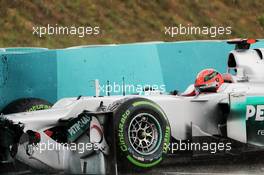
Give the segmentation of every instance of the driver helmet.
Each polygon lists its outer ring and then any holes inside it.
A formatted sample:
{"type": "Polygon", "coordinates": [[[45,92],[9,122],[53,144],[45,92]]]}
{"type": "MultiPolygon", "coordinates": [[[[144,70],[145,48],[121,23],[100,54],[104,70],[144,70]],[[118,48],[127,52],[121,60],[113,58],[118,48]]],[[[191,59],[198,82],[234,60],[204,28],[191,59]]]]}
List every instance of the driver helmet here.
{"type": "Polygon", "coordinates": [[[224,82],[223,76],[217,71],[213,69],[204,69],[198,74],[195,83],[195,89],[199,92],[217,92],[217,91],[219,88],[224,82]]]}

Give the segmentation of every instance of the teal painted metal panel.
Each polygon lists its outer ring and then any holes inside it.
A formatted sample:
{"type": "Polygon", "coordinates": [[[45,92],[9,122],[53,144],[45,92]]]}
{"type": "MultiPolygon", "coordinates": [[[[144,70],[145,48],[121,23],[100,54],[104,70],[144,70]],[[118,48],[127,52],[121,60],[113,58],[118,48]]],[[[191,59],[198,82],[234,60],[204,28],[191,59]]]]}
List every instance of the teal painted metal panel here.
{"type": "MultiPolygon", "coordinates": [[[[58,58],[58,97],[60,98],[69,96],[88,95],[94,95],[94,89],[90,80],[99,79],[101,85],[106,85],[107,80],[109,80],[112,86],[114,82],[122,86],[122,77],[125,77],[125,83],[131,85],[139,85],[148,84],[152,85],[156,84],[159,85],[163,84],[163,78],[161,74],[161,70],[158,56],[156,46],[152,44],[145,44],[143,45],[126,45],[102,47],[78,49],[60,50],[57,52],[58,58]]],[[[112,95],[122,94],[120,93],[112,93],[112,95]]],[[[105,93],[100,94],[105,96],[105,93]]]]}
{"type": "Polygon", "coordinates": [[[19,98],[30,97],[34,97],[46,99],[54,103],[57,99],[57,72],[56,51],[46,51],[44,52],[39,52],[20,54],[5,54],[0,55],[0,108],[4,107],[8,103],[14,100],[19,98]]]}
{"type": "MultiPolygon", "coordinates": [[[[167,43],[157,44],[158,52],[161,65],[162,73],[165,85],[166,85],[167,91],[177,90],[184,91],[189,85],[194,83],[196,76],[202,69],[209,68],[213,68],[217,70],[222,73],[225,73],[227,69],[227,61],[229,52],[234,49],[234,45],[230,45],[225,42],[227,41],[187,41],[185,42],[173,42],[167,43]]],[[[261,41],[253,45],[252,44],[252,48],[264,48],[264,42],[262,39],[261,41]]]]}
{"type": "Polygon", "coordinates": [[[221,72],[226,72],[226,67],[228,52],[235,46],[228,45],[224,42],[196,41],[198,42],[179,42],[160,44],[157,46],[161,65],[163,78],[166,85],[168,91],[174,90],[178,90],[183,91],[187,88],[187,86],[194,83],[196,76],[202,69],[209,68],[214,68],[221,72]]]}
{"type": "Polygon", "coordinates": [[[252,45],[252,48],[264,48],[264,40],[260,40],[260,42],[258,42],[252,45]]]}

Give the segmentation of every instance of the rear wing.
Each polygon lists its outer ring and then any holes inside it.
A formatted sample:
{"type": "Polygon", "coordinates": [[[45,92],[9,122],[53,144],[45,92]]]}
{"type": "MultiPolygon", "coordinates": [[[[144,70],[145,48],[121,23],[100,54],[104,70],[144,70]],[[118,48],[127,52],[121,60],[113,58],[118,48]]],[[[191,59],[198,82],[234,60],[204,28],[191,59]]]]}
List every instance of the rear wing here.
{"type": "Polygon", "coordinates": [[[235,50],[237,50],[241,49],[246,50],[250,49],[250,45],[255,43],[259,41],[255,39],[234,39],[232,40],[227,41],[228,44],[235,44],[235,50]]]}

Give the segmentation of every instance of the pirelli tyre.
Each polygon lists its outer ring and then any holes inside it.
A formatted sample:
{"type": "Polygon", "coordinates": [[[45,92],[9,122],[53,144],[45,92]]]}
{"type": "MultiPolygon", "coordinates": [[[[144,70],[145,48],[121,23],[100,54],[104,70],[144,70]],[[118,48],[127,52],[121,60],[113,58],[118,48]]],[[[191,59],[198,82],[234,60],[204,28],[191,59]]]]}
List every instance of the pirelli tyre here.
{"type": "Polygon", "coordinates": [[[170,141],[170,128],[169,123],[165,114],[161,108],[157,104],[150,100],[143,98],[132,98],[124,101],[115,109],[114,114],[115,131],[116,135],[118,163],[125,164],[133,165],[140,169],[144,168],[144,169],[152,167],[160,163],[164,157],[167,153],[168,149],[168,145],[170,141]]]}
{"type": "Polygon", "coordinates": [[[22,99],[18,99],[8,104],[1,112],[1,113],[6,114],[16,113],[21,112],[27,112],[41,110],[52,108],[50,107],[53,105],[45,100],[37,98],[20,98],[22,99]]]}

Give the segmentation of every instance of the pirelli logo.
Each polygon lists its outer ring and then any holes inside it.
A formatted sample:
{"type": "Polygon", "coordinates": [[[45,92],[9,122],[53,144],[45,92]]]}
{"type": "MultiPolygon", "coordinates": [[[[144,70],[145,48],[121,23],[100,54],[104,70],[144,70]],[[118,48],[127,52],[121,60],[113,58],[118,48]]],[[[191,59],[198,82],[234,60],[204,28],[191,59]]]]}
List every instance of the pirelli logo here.
{"type": "Polygon", "coordinates": [[[264,105],[247,105],[246,110],[246,120],[249,120],[250,118],[254,118],[255,121],[264,121],[264,105]]]}

